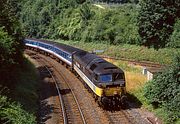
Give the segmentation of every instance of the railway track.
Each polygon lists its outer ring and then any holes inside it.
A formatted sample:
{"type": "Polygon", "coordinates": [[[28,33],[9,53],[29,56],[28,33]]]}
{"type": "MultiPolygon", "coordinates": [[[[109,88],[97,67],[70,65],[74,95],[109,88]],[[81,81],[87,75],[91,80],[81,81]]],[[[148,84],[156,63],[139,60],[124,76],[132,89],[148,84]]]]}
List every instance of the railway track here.
{"type": "Polygon", "coordinates": [[[51,75],[48,77],[52,78],[48,81],[51,82],[51,79],[53,83],[54,81],[54,85],[55,84],[58,95],[61,108],[60,113],[61,113],[59,117],[60,117],[60,120],[64,120],[59,123],[62,123],[67,124],[67,117],[65,111],[64,104],[62,98],[62,94],[61,96],[59,88],[57,84],[58,82],[57,81],[51,72],[48,66],[44,65],[44,66],[47,71],[42,70],[41,73],[47,73],[51,75]]]}
{"type": "Polygon", "coordinates": [[[93,98],[84,87],[77,77],[73,76],[75,75],[70,72],[70,71],[60,64],[57,65],[57,62],[54,62],[49,59],[45,57],[44,59],[50,64],[54,66],[54,68],[58,73],[62,75],[63,78],[67,81],[68,81],[68,84],[74,92],[77,97],[82,109],[83,113],[85,113],[86,114],[85,119],[88,123],[93,124],[104,124],[109,123],[109,121],[107,117],[106,117],[104,113],[101,109],[95,102],[93,98]],[[70,75],[72,76],[70,79],[68,75],[70,75]]]}
{"type": "Polygon", "coordinates": [[[164,65],[152,62],[146,61],[138,61],[130,59],[120,58],[113,57],[102,55],[99,56],[105,59],[118,60],[125,61],[131,64],[135,65],[139,65],[145,67],[149,67],[162,68],[168,65],[164,65]]]}
{"type": "MultiPolygon", "coordinates": [[[[65,77],[64,78],[62,74],[58,72],[56,68],[53,67],[54,72],[57,77],[55,77],[59,80],[61,80],[61,82],[57,84],[60,86],[60,93],[64,95],[61,96],[63,97],[64,105],[67,117],[67,123],[69,124],[69,123],[86,124],[86,122],[84,116],[77,99],[71,87],[68,83],[66,78],[65,77]]],[[[52,64],[47,61],[45,61],[49,64],[52,64]]]]}
{"type": "Polygon", "coordinates": [[[31,51],[28,52],[32,53],[42,60],[43,60],[44,63],[50,67],[50,72],[53,72],[54,79],[57,81],[58,88],[61,95],[64,103],[65,114],[67,117],[67,123],[78,123],[101,124],[129,124],[150,124],[138,114],[138,113],[130,109],[123,110],[117,111],[110,111],[104,110],[99,107],[97,103],[95,103],[94,98],[89,94],[87,89],[84,88],[84,87],[80,81],[76,78],[74,74],[73,74],[62,65],[48,57],[31,51]],[[76,95],[76,99],[75,101],[72,95],[72,91],[75,97],[76,95]],[[81,112],[78,111],[81,109],[81,112]],[[79,105],[76,104],[79,103],[79,105]],[[80,106],[80,108],[77,107],[80,106]],[[81,116],[83,115],[84,117],[81,116]]]}
{"type": "Polygon", "coordinates": [[[107,116],[108,114],[111,123],[114,124],[136,124],[135,119],[128,113],[127,112],[127,111],[122,110],[120,111],[107,111],[107,116]]]}
{"type": "Polygon", "coordinates": [[[44,66],[48,72],[51,76],[56,87],[58,94],[61,105],[61,113],[60,118],[62,118],[63,122],[65,124],[75,123],[80,124],[86,124],[86,122],[83,114],[81,110],[80,106],[74,93],[70,86],[68,84],[65,78],[59,73],[57,71],[55,72],[56,69],[54,70],[49,63],[39,56],[37,54],[27,53],[28,54],[33,58],[37,60],[39,62],[44,64],[44,66]],[[56,76],[57,74],[58,76],[58,77],[56,76]],[[53,69],[53,71],[51,70],[53,69]],[[52,68],[49,68],[50,67],[52,68]],[[62,82],[59,82],[60,81],[62,82]]]}

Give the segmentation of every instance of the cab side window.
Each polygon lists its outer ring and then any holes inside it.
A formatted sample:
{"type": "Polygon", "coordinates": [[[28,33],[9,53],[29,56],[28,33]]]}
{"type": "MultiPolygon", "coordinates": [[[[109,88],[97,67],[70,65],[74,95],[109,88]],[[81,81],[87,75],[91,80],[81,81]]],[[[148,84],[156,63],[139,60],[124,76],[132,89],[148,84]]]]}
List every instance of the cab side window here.
{"type": "Polygon", "coordinates": [[[97,67],[95,64],[92,64],[90,68],[91,72],[92,71],[97,67]]]}
{"type": "Polygon", "coordinates": [[[98,80],[98,75],[96,73],[94,78],[97,82],[98,80]]]}

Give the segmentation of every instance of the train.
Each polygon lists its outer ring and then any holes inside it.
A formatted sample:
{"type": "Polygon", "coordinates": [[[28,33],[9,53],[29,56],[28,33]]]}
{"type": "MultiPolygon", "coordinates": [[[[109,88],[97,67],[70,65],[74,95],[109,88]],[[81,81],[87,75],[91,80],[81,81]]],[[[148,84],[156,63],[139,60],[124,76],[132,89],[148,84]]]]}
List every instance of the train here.
{"type": "Polygon", "coordinates": [[[93,53],[88,52],[71,46],[60,43],[45,40],[26,38],[28,39],[24,39],[24,43],[26,47],[26,48],[37,51],[42,52],[47,55],[52,56],[60,62],[62,62],[67,66],[71,68],[83,81],[83,83],[87,89],[91,92],[95,100],[96,101],[97,101],[99,105],[103,106],[104,108],[111,107],[121,107],[125,105],[127,97],[126,96],[126,84],[124,71],[111,63],[108,62],[102,58],[93,53]]]}

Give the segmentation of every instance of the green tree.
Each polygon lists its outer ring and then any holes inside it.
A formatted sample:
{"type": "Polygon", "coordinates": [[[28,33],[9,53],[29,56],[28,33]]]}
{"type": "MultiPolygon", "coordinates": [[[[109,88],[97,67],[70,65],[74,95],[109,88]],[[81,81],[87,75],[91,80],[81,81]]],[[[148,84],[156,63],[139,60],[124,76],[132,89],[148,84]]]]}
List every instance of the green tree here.
{"type": "MultiPolygon", "coordinates": [[[[18,4],[16,0],[11,0],[13,1],[7,0],[3,0],[1,1],[0,2],[0,43],[0,77],[1,83],[0,81],[1,85],[3,81],[9,82],[9,81],[12,75],[13,77],[13,72],[15,69],[17,65],[21,65],[23,62],[23,57],[22,53],[23,49],[23,45],[22,41],[20,25],[16,14],[17,10],[18,9],[13,6],[16,2],[18,4]]],[[[8,84],[8,82],[6,85],[12,86],[12,84],[8,84]]]]}
{"type": "Polygon", "coordinates": [[[12,102],[5,96],[0,95],[0,122],[5,124],[9,123],[7,124],[34,124],[36,123],[35,118],[32,114],[30,114],[26,111],[22,109],[22,106],[14,102],[12,102]]]}
{"type": "Polygon", "coordinates": [[[22,61],[22,51],[23,47],[22,40],[22,36],[20,27],[21,27],[17,17],[17,12],[19,8],[18,5],[18,0],[1,0],[0,3],[1,7],[0,5],[0,27],[3,27],[3,30],[8,33],[9,36],[10,34],[14,41],[13,46],[13,48],[14,48],[16,52],[14,52],[12,57],[16,63],[21,63],[22,61]],[[16,7],[14,6],[17,5],[16,7]]]}
{"type": "Polygon", "coordinates": [[[156,107],[162,107],[165,111],[168,116],[166,118],[168,123],[172,123],[178,119],[180,118],[180,116],[179,109],[176,108],[180,108],[180,82],[180,54],[179,54],[175,57],[174,62],[168,69],[167,69],[163,72],[157,76],[150,82],[148,82],[145,88],[145,96],[148,100],[151,103],[156,107]]]}
{"type": "Polygon", "coordinates": [[[163,47],[169,42],[169,38],[173,31],[173,26],[175,22],[175,19],[180,16],[179,15],[180,1],[178,0],[142,0],[140,4],[141,8],[139,12],[138,20],[139,32],[140,35],[143,43],[144,45],[149,47],[152,46],[157,49],[163,47]]]}

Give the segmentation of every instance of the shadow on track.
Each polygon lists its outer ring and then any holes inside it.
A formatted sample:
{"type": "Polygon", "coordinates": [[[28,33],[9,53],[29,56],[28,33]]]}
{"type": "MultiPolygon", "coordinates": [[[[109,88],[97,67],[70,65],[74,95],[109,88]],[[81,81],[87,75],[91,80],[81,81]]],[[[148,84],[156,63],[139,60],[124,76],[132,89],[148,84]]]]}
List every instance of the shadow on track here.
{"type": "Polygon", "coordinates": [[[49,98],[52,98],[54,96],[58,96],[57,89],[56,91],[55,85],[53,81],[51,76],[47,70],[45,66],[42,66],[37,68],[40,74],[41,81],[40,85],[39,94],[39,102],[38,100],[39,109],[37,114],[37,118],[38,124],[45,124],[47,120],[51,119],[52,118],[51,115],[54,111],[56,111],[57,108],[54,108],[54,106],[49,98]]]}

